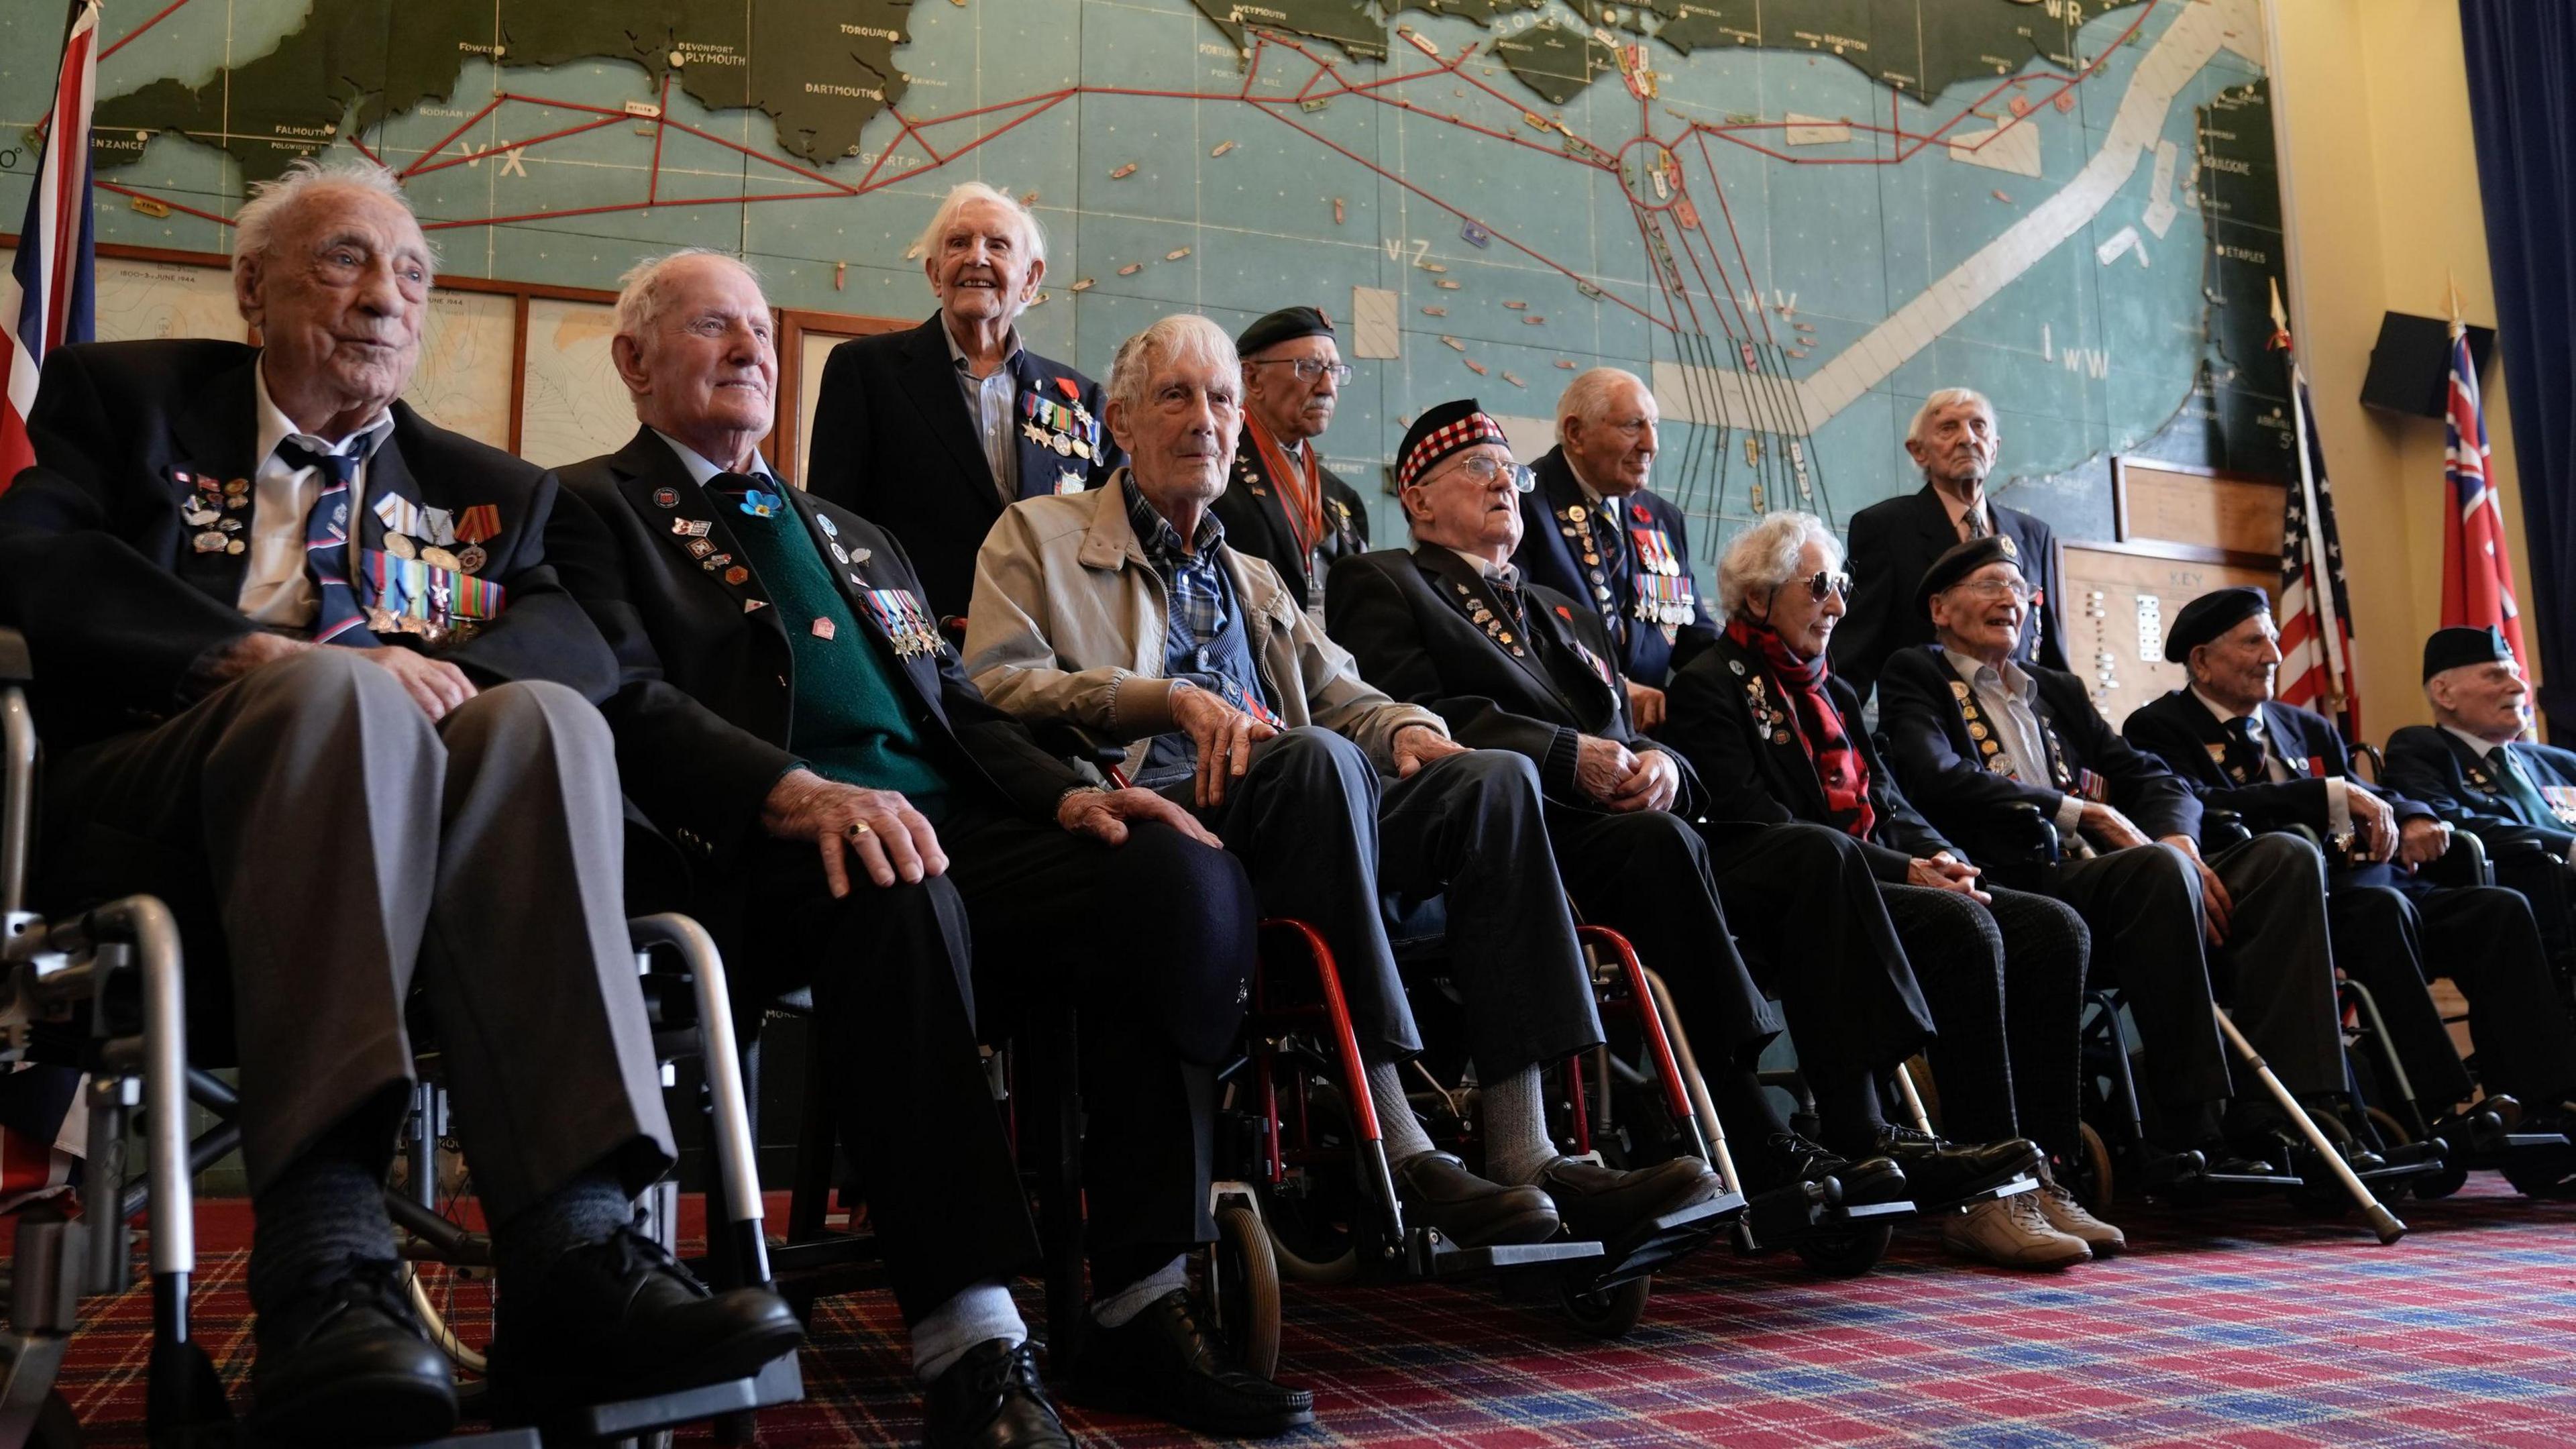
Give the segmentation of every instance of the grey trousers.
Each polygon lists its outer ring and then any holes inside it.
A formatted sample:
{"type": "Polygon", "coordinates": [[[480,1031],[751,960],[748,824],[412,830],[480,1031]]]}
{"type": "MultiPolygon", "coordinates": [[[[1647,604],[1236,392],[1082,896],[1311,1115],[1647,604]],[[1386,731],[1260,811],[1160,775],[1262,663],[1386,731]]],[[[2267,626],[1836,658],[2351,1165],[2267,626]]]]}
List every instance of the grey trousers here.
{"type": "Polygon", "coordinates": [[[389,672],[346,649],[323,647],[262,667],[156,727],[77,750],[50,767],[47,842],[66,845],[74,877],[103,885],[126,865],[189,917],[191,994],[227,995],[240,1075],[244,1156],[254,1194],[353,1111],[395,1111],[414,1065],[405,1011],[416,986],[427,1008],[477,1192],[495,1223],[591,1167],[606,1167],[637,1191],[673,1161],[673,1146],[622,911],[622,821],[613,744],[602,718],[573,691],[551,683],[512,683],[483,692],[434,725],[389,672]]]}

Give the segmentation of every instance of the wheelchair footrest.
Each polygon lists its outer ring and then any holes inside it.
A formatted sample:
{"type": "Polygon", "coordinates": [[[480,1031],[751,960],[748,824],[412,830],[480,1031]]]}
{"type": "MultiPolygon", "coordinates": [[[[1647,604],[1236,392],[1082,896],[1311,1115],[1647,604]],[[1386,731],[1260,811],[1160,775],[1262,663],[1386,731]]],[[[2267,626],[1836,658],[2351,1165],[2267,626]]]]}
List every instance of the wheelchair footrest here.
{"type": "Polygon", "coordinates": [[[1532,1268],[1553,1268],[1597,1262],[1604,1256],[1601,1243],[1583,1240],[1556,1240],[1547,1243],[1464,1247],[1426,1227],[1409,1233],[1407,1265],[1412,1276],[1446,1280],[1532,1268]]]}
{"type": "Polygon", "coordinates": [[[714,1417],[795,1402],[804,1398],[798,1357],[790,1352],[764,1366],[756,1375],[710,1385],[591,1406],[549,1421],[545,1426],[546,1442],[618,1439],[714,1417]]]}
{"type": "Polygon", "coordinates": [[[2575,1144],[2565,1134],[2535,1132],[2531,1133],[2515,1132],[2507,1135],[2504,1141],[2504,1150],[2508,1153],[2528,1151],[2563,1150],[2575,1144]]]}
{"type": "Polygon", "coordinates": [[[441,1439],[419,1447],[419,1449],[543,1449],[543,1440],[538,1431],[530,1426],[492,1430],[481,1433],[459,1435],[441,1439]]]}
{"type": "Polygon", "coordinates": [[[2206,1172],[2179,1180],[2171,1186],[2179,1190],[2212,1190],[2231,1194],[2268,1192],[2294,1189],[2303,1185],[2304,1179],[2297,1175],[2276,1170],[2268,1173],[2222,1173],[2206,1172]]]}
{"type": "Polygon", "coordinates": [[[1597,1292],[1649,1275],[1699,1249],[1746,1210],[1741,1195],[1725,1193],[1712,1200],[1657,1217],[1604,1244],[1604,1259],[1586,1292],[1597,1292]]]}

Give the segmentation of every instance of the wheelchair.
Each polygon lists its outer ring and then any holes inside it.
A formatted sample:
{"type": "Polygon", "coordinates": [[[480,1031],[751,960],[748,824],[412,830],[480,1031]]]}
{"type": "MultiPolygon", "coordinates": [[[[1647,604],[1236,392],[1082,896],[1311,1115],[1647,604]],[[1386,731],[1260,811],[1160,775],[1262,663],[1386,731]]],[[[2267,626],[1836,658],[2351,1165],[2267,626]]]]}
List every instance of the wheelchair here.
{"type": "MultiPolygon", "coordinates": [[[[189,1060],[179,922],[160,900],[132,895],[59,920],[28,908],[38,745],[24,690],[33,673],[24,637],[0,627],[0,740],[5,740],[5,788],[0,788],[0,1061],[86,1072],[85,1214],[75,1220],[49,1199],[18,1214],[0,1349],[0,1449],[74,1449],[82,1429],[55,1382],[85,1299],[118,1294],[132,1286],[131,1218],[147,1214],[153,1330],[146,1379],[146,1433],[156,1449],[243,1443],[213,1361],[191,1331],[191,1288],[195,1267],[193,1177],[238,1146],[237,1097],[227,1082],[189,1060]],[[218,1119],[193,1141],[187,1134],[190,1102],[218,1119]],[[139,1173],[127,1159],[137,1112],[145,1144],[139,1173]]],[[[667,1086],[680,1058],[701,1062],[714,1165],[708,1238],[732,1270],[719,1286],[767,1286],[762,1207],[739,1076],[724,969],[706,932],[685,917],[665,914],[630,921],[630,937],[667,1086]]],[[[434,1050],[422,1059],[404,1143],[408,1182],[385,1195],[425,1324],[465,1375],[458,1396],[467,1419],[489,1415],[478,1355],[460,1324],[474,1306],[457,1290],[489,1276],[491,1245],[436,1188],[437,1143],[446,1110],[434,1050]]],[[[746,1442],[756,1411],[803,1398],[798,1359],[789,1353],[743,1379],[583,1407],[535,1426],[459,1435],[447,1442],[530,1449],[541,1444],[666,1444],[673,1426],[710,1421],[720,1442],[746,1442]]],[[[648,1232],[667,1249],[676,1247],[678,1184],[666,1177],[642,1199],[648,1232]]]]}

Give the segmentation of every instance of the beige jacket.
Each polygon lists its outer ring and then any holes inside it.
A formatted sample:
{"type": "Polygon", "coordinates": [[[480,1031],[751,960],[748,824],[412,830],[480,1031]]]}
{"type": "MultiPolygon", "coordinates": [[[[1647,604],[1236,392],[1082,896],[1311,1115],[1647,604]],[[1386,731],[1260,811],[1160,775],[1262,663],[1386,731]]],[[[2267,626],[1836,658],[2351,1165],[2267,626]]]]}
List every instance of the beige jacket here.
{"type": "MultiPolygon", "coordinates": [[[[1008,508],[981,546],[969,614],[964,668],[988,699],[1026,722],[1065,721],[1130,744],[1128,767],[1140,764],[1145,740],[1175,729],[1163,670],[1169,594],[1132,528],[1125,504],[1126,468],[1097,490],[1023,500],[1008,508]]],[[[1400,728],[1418,723],[1446,736],[1446,727],[1434,712],[1396,702],[1361,679],[1350,654],[1319,631],[1268,563],[1226,548],[1221,555],[1246,616],[1252,649],[1281,717],[1292,726],[1316,725],[1342,734],[1364,749],[1383,773],[1397,773],[1390,746],[1400,728]]]]}

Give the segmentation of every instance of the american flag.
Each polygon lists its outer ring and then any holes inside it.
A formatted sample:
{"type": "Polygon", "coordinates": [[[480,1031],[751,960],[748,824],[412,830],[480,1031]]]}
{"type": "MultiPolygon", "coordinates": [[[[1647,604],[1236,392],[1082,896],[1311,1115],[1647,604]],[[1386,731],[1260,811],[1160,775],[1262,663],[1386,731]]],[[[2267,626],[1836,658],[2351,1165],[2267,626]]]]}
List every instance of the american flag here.
{"type": "Polygon", "coordinates": [[[0,492],[35,458],[27,430],[44,358],[55,347],[94,336],[90,131],[95,84],[98,0],[81,0],[72,14],[40,162],[36,169],[13,268],[0,285],[0,374],[5,376],[5,397],[0,397],[0,492]]]}
{"type": "Polygon", "coordinates": [[[2498,627],[2527,676],[2528,663],[2496,496],[2488,480],[2488,449],[2474,360],[2461,321],[2451,322],[2451,358],[2446,421],[2446,474],[2450,487],[2445,519],[2442,626],[2498,627]]]}
{"type": "MultiPolygon", "coordinates": [[[[2305,375],[2292,354],[2288,359],[2294,443],[2298,450],[2298,475],[2286,493],[2281,583],[2276,601],[2282,656],[2276,695],[2284,704],[2312,709],[2335,720],[2347,740],[2361,739],[2358,687],[2354,672],[2350,606],[2325,462],[2311,423],[2312,411],[2305,375]]],[[[2276,282],[2271,296],[2275,328],[2271,346],[2290,355],[2292,342],[2276,282]]]]}

